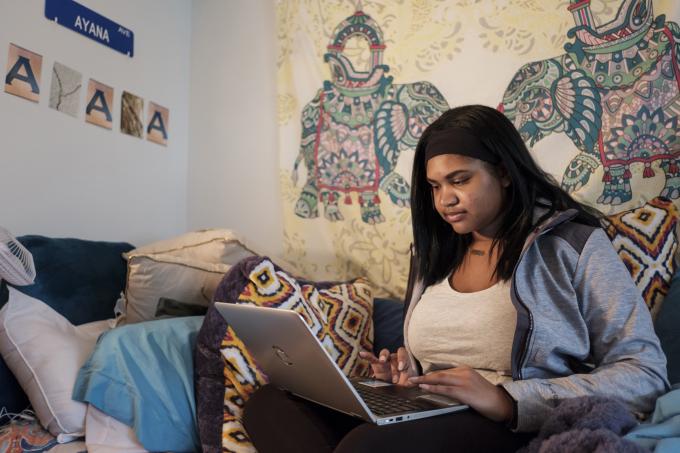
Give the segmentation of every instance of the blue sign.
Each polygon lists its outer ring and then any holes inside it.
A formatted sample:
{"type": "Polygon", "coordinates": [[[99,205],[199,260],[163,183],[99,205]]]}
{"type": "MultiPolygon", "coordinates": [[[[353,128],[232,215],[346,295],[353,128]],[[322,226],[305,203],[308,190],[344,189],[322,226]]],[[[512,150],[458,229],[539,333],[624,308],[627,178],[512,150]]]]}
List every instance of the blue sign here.
{"type": "Polygon", "coordinates": [[[134,55],[134,33],[130,30],[84,6],[72,0],[45,0],[45,17],[56,22],[61,25],[131,57],[134,55]]]}

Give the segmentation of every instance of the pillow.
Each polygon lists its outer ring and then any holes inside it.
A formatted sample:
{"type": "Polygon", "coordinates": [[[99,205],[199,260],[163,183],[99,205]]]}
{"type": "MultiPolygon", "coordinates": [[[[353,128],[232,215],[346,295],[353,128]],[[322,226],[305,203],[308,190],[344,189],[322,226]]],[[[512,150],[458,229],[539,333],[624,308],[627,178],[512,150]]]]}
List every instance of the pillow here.
{"type": "Polygon", "coordinates": [[[157,254],[168,254],[183,258],[210,263],[221,263],[233,265],[245,257],[255,255],[233,231],[224,229],[209,229],[186,233],[175,238],[160,241],[135,249],[124,255],[126,259],[138,254],[144,255],[157,254]]]}
{"type": "Polygon", "coordinates": [[[26,393],[41,424],[61,442],[84,435],[85,405],[72,400],[71,393],[79,369],[93,350],[98,335],[109,328],[107,321],[101,321],[76,327],[47,305],[10,287],[9,292],[9,300],[0,312],[0,353],[26,393]]]}
{"type": "Polygon", "coordinates": [[[99,340],[94,351],[79,371],[73,390],[73,400],[89,403],[103,413],[133,428],[139,442],[149,451],[200,451],[196,422],[193,374],[193,352],[198,331],[203,321],[203,317],[183,317],[156,320],[119,327],[105,333],[99,340]]]}
{"type": "Polygon", "coordinates": [[[658,197],[641,207],[613,215],[603,219],[602,223],[619,256],[623,261],[630,272],[633,279],[640,290],[653,318],[656,318],[669,287],[674,271],[674,257],[678,244],[675,232],[678,216],[678,210],[671,201],[658,197]]]}
{"type": "Polygon", "coordinates": [[[37,274],[34,284],[18,288],[21,292],[42,301],[54,309],[75,325],[112,318],[114,305],[125,284],[126,264],[120,254],[132,249],[132,245],[125,243],[91,241],[75,239],[56,239],[39,236],[22,236],[17,239],[33,254],[37,274]]]}
{"type": "Polygon", "coordinates": [[[139,322],[154,319],[158,308],[159,299],[164,298],[178,300],[188,304],[208,306],[217,286],[225,273],[229,270],[230,266],[222,263],[210,263],[188,258],[175,256],[170,254],[134,254],[129,257],[127,279],[125,293],[125,320],[129,323],[139,322]]]}
{"type": "MultiPolygon", "coordinates": [[[[368,362],[358,356],[360,349],[372,350],[373,340],[372,306],[373,302],[372,291],[367,281],[361,278],[345,283],[315,283],[297,279],[275,265],[266,257],[249,257],[235,265],[223,279],[216,291],[214,300],[287,309],[300,313],[345,374],[352,376],[368,375],[369,369],[368,362]]],[[[197,407],[200,437],[203,451],[241,451],[252,447],[240,422],[243,405],[256,388],[267,382],[266,378],[258,367],[242,342],[219,314],[213,305],[208,311],[197,341],[195,365],[197,407]]]]}
{"type": "Polygon", "coordinates": [[[667,365],[668,377],[671,384],[680,384],[680,271],[676,271],[672,279],[670,287],[658,314],[655,324],[655,330],[659,338],[663,350],[667,358],[667,365]]]}
{"type": "MultiPolygon", "coordinates": [[[[118,296],[125,287],[126,263],[120,255],[134,248],[130,244],[119,242],[105,242],[71,239],[57,239],[40,236],[22,236],[17,239],[32,253],[37,273],[34,284],[18,289],[23,293],[42,301],[61,314],[74,325],[112,318],[114,305],[118,296]]],[[[16,413],[20,412],[28,407],[28,400],[15,378],[0,358],[0,407],[5,407],[9,412],[16,413]]],[[[0,308],[7,301],[7,294],[4,281],[0,285],[0,308]]]]}

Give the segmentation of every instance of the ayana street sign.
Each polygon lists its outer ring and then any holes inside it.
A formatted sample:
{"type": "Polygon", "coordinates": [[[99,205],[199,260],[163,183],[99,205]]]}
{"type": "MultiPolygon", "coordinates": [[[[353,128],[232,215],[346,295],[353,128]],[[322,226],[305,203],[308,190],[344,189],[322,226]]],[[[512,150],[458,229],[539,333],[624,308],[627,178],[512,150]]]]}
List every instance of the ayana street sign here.
{"type": "Polygon", "coordinates": [[[45,17],[56,22],[61,25],[133,58],[134,52],[134,32],[86,7],[72,0],[45,0],[45,17]]]}

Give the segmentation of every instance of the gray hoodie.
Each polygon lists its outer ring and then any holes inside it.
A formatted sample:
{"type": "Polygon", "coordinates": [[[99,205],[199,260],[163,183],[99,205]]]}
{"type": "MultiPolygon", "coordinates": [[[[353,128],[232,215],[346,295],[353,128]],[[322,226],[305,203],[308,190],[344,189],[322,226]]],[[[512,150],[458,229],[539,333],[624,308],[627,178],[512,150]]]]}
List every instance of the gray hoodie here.
{"type": "MultiPolygon", "coordinates": [[[[654,330],[650,314],[628,271],[603,230],[569,221],[577,215],[575,209],[557,213],[534,230],[527,240],[512,277],[511,298],[517,312],[517,325],[514,337],[511,357],[513,381],[501,384],[516,402],[515,429],[521,432],[537,430],[560,399],[591,395],[613,397],[623,401],[633,412],[644,413],[652,411],[656,398],[669,389],[666,371],[666,360],[654,330]]],[[[404,342],[413,366],[417,364],[408,345],[408,324],[413,310],[424,290],[423,283],[412,274],[407,292],[404,328],[404,342]]]]}

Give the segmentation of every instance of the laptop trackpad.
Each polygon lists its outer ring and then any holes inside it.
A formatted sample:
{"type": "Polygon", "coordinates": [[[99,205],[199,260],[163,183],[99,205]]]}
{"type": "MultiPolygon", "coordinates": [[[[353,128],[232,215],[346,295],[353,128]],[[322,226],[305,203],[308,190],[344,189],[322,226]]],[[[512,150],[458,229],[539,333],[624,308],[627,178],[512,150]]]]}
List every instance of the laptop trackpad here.
{"type": "Polygon", "coordinates": [[[421,401],[440,407],[457,406],[463,404],[458,401],[449,397],[424,391],[416,387],[404,387],[392,384],[384,381],[371,379],[359,380],[358,383],[365,386],[374,388],[377,392],[389,394],[416,401],[421,401]]]}
{"type": "Polygon", "coordinates": [[[435,394],[431,393],[428,393],[417,396],[417,400],[418,399],[426,400],[433,403],[445,406],[449,406],[460,405],[460,402],[452,398],[442,395],[435,394]]]}
{"type": "Polygon", "coordinates": [[[365,386],[374,388],[392,386],[393,384],[383,381],[370,379],[372,380],[364,380],[357,382],[360,384],[365,386]]]}

